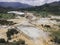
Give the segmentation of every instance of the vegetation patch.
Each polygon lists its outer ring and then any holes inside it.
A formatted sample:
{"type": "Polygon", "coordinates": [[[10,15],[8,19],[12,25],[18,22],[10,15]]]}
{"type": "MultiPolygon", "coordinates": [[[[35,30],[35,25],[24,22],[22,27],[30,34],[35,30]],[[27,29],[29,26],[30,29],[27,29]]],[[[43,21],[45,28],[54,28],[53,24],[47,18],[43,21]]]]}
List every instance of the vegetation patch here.
{"type": "Polygon", "coordinates": [[[0,19],[11,19],[15,18],[15,15],[6,13],[0,13],[0,19]]]}
{"type": "Polygon", "coordinates": [[[24,40],[20,39],[20,40],[16,42],[17,41],[12,42],[2,43],[0,43],[0,45],[27,45],[24,40]]]}
{"type": "Polygon", "coordinates": [[[14,21],[9,21],[2,19],[0,21],[0,25],[12,25],[17,24],[12,22],[14,21]]]}
{"type": "Polygon", "coordinates": [[[18,33],[19,32],[15,29],[8,29],[8,31],[6,33],[9,41],[10,39],[11,41],[11,36],[13,36],[13,35],[18,33]]]}
{"type": "Polygon", "coordinates": [[[55,28],[51,28],[45,27],[46,31],[47,31],[51,33],[50,37],[51,35],[52,39],[51,41],[56,43],[59,44],[60,44],[60,28],[59,30],[55,28]]]}

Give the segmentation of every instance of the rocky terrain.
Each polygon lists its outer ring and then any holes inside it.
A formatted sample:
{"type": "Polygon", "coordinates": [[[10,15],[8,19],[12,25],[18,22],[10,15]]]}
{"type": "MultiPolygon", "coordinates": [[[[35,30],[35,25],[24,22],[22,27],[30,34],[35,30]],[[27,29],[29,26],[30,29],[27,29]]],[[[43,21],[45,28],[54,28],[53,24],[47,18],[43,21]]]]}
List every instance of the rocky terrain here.
{"type": "Polygon", "coordinates": [[[17,24],[9,25],[0,25],[0,39],[6,39],[4,40],[10,42],[19,41],[20,39],[24,40],[27,45],[56,45],[56,44],[53,40],[52,42],[54,35],[52,37],[51,33],[52,35],[52,31],[57,31],[60,29],[58,25],[60,24],[57,22],[57,21],[50,17],[49,18],[45,17],[47,18],[42,18],[37,16],[37,18],[35,15],[28,13],[30,14],[26,16],[28,17],[22,17],[20,16],[19,18],[11,19],[6,20],[8,21],[12,21],[17,24]],[[30,19],[30,17],[31,17],[31,18],[30,19]],[[56,30],[54,30],[54,29],[55,29],[56,30]]]}

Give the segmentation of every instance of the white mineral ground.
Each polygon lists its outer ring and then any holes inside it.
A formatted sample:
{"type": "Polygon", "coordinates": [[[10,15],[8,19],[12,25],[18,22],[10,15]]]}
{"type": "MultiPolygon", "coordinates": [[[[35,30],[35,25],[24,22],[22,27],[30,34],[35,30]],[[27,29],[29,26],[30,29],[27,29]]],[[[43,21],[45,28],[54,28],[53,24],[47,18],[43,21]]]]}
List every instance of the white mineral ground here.
{"type": "Polygon", "coordinates": [[[39,38],[38,40],[39,36],[41,39],[43,37],[44,40],[47,40],[48,36],[48,33],[43,31],[44,30],[40,30],[35,27],[30,27],[32,26],[28,27],[30,26],[22,26],[24,25],[16,27],[21,31],[32,39],[36,45],[40,44],[39,43],[39,38]]]}

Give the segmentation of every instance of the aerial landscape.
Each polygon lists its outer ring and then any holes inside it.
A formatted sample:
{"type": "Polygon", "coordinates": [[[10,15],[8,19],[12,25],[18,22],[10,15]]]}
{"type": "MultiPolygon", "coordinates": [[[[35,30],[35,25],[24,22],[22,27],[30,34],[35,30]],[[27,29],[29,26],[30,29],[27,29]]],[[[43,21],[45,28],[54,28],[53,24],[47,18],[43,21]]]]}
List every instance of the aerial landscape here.
{"type": "Polygon", "coordinates": [[[60,0],[0,0],[0,45],[60,45],[60,0]]]}

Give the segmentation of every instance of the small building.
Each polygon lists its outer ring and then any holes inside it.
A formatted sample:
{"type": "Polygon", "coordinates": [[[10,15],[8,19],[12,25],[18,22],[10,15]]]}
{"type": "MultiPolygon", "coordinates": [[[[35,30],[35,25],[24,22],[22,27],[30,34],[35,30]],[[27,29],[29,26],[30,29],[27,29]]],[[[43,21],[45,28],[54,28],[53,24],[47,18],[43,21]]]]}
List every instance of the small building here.
{"type": "Polygon", "coordinates": [[[7,13],[12,14],[14,14],[16,17],[17,18],[21,17],[19,16],[24,17],[25,15],[25,13],[24,12],[14,11],[10,11],[7,13]]]}
{"type": "Polygon", "coordinates": [[[15,11],[11,11],[7,13],[10,13],[22,15],[24,15],[24,13],[23,12],[15,11]]]}

